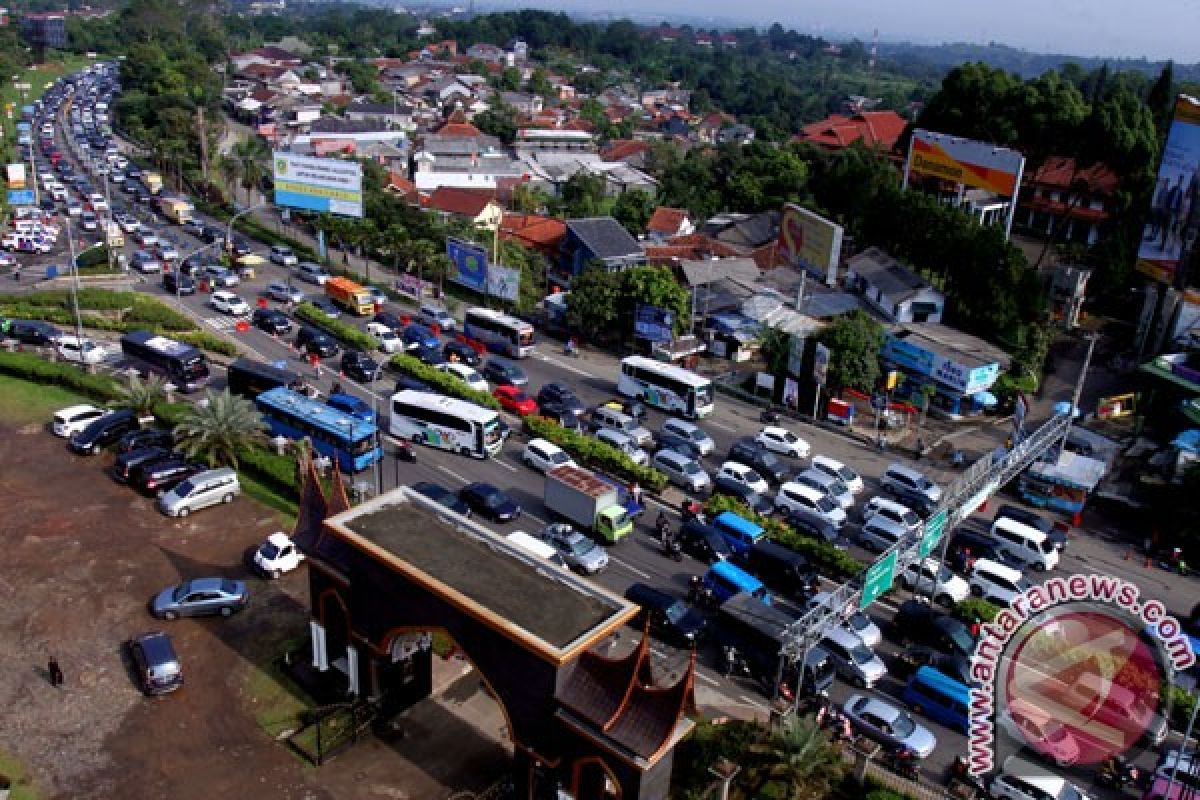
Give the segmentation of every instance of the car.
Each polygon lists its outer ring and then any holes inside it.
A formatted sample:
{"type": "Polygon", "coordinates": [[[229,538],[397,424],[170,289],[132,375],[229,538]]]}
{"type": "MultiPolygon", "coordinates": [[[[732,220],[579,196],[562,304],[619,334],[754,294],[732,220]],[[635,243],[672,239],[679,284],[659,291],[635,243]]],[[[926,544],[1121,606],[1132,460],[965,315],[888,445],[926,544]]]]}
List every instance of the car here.
{"type": "Polygon", "coordinates": [[[1004,708],[997,713],[996,724],[1012,737],[1012,741],[1026,743],[1034,753],[1043,758],[1052,761],[1061,767],[1069,767],[1077,762],[1081,753],[1080,744],[1066,727],[1042,708],[1019,697],[1012,697],[1007,700],[1004,708]]]}
{"type": "Polygon", "coordinates": [[[640,466],[647,466],[651,457],[646,451],[639,447],[636,441],[626,433],[609,428],[602,428],[595,431],[593,435],[599,441],[621,452],[636,464],[640,466]]]}
{"type": "Polygon", "coordinates": [[[445,308],[431,304],[423,304],[418,311],[417,320],[423,324],[431,327],[435,325],[443,332],[454,332],[457,328],[457,321],[445,308]]]}
{"type": "Polygon", "coordinates": [[[197,289],[194,279],[187,275],[174,270],[162,272],[162,285],[165,291],[179,295],[194,295],[197,289]]]}
{"type": "Polygon", "coordinates": [[[296,347],[305,355],[316,355],[322,358],[328,358],[336,356],[340,352],[336,341],[328,334],[313,328],[302,326],[299,330],[295,342],[296,347]]]}
{"type": "Polygon", "coordinates": [[[124,483],[129,482],[134,471],[145,465],[170,458],[177,458],[181,455],[171,450],[170,446],[154,445],[148,445],[143,447],[122,452],[118,454],[114,461],[112,472],[113,478],[119,482],[124,483]]]}
{"type": "Polygon", "coordinates": [[[539,406],[543,408],[550,405],[568,412],[578,417],[584,413],[586,407],[573,391],[563,383],[549,383],[542,386],[536,397],[539,406]]]}
{"type": "Polygon", "coordinates": [[[390,299],[386,293],[378,287],[374,286],[364,286],[365,290],[370,297],[373,305],[377,308],[387,304],[390,299]]]}
{"type": "Polygon", "coordinates": [[[441,343],[438,337],[429,329],[424,326],[417,323],[410,323],[402,329],[402,337],[406,348],[412,349],[418,346],[433,347],[439,347],[441,343]]]}
{"type": "Polygon", "coordinates": [[[689,606],[683,601],[666,592],[643,583],[634,583],[625,592],[625,598],[642,608],[637,618],[639,624],[649,623],[650,630],[666,639],[683,647],[692,647],[706,635],[707,620],[703,613],[689,606]]]}
{"type": "Polygon", "coordinates": [[[249,595],[244,582],[217,577],[208,577],[189,580],[177,585],[166,588],[151,600],[151,613],[160,619],[173,620],[182,617],[213,615],[229,616],[244,609],[248,603],[249,595]]]}
{"type": "Polygon", "coordinates": [[[322,268],[317,264],[310,262],[302,262],[296,266],[296,274],[299,279],[312,284],[323,285],[331,276],[322,268]]]}
{"type": "Polygon", "coordinates": [[[618,397],[604,403],[603,406],[623,413],[635,419],[640,423],[648,417],[648,410],[643,402],[635,398],[622,397],[618,397]]]}
{"type": "Polygon", "coordinates": [[[331,301],[322,297],[313,297],[308,299],[308,304],[314,307],[329,319],[339,319],[341,316],[341,310],[331,301]]]}
{"type": "Polygon", "coordinates": [[[118,409],[94,420],[86,427],[72,434],[68,440],[68,448],[73,452],[86,455],[96,455],[104,448],[115,443],[126,434],[139,427],[139,421],[136,413],[129,409],[118,409]]]}
{"type": "Polygon", "coordinates": [[[269,535],[266,540],[255,550],[252,560],[255,568],[263,575],[272,579],[277,579],[284,574],[297,568],[306,559],[304,555],[290,538],[284,532],[276,532],[269,535]]]}
{"type": "Polygon", "coordinates": [[[266,296],[275,301],[285,303],[298,304],[304,302],[306,298],[304,292],[291,286],[290,283],[275,281],[267,284],[263,291],[266,296]]]}
{"type": "Polygon", "coordinates": [[[169,490],[194,475],[207,470],[207,465],[189,459],[184,455],[176,453],[165,459],[142,463],[131,471],[128,482],[143,493],[150,494],[158,494],[169,490]]]}
{"type": "Polygon", "coordinates": [[[757,513],[764,515],[769,515],[775,510],[775,506],[767,495],[755,491],[743,483],[739,481],[724,475],[718,471],[713,477],[713,492],[735,498],[757,513]]]}
{"type": "Polygon", "coordinates": [[[681,526],[677,535],[682,550],[703,562],[709,564],[719,561],[731,559],[734,554],[728,540],[715,528],[697,519],[688,519],[681,526]]]}
{"type": "Polygon", "coordinates": [[[528,378],[522,369],[506,359],[491,357],[482,369],[482,376],[488,381],[497,385],[524,386],[528,384],[528,378]]]}
{"type": "Polygon", "coordinates": [[[888,491],[888,496],[898,503],[913,511],[920,519],[925,520],[937,511],[938,503],[930,499],[925,493],[902,487],[893,486],[888,491]]]}
{"type": "Polygon", "coordinates": [[[808,486],[826,494],[834,500],[844,510],[849,510],[854,504],[853,495],[849,488],[842,480],[827,473],[810,467],[801,471],[792,477],[790,482],[808,486]]]}
{"type": "Polygon", "coordinates": [[[758,473],[768,480],[778,483],[782,483],[786,481],[791,471],[778,457],[761,444],[751,437],[741,437],[734,442],[728,453],[727,459],[753,467],[758,473]]]}
{"type": "Polygon", "coordinates": [[[808,443],[785,428],[777,426],[768,426],[761,429],[753,439],[771,452],[795,458],[807,458],[810,452],[810,447],[808,443]]]}
{"type": "Polygon", "coordinates": [[[195,236],[201,237],[205,229],[205,225],[202,220],[195,218],[191,218],[184,221],[182,225],[183,230],[195,236]]]}
{"type": "Polygon", "coordinates": [[[459,490],[459,497],[475,512],[492,522],[499,523],[506,523],[514,521],[520,517],[523,509],[507,493],[491,484],[483,482],[474,482],[459,490]]]}
{"type": "Polygon", "coordinates": [[[907,749],[922,759],[929,756],[937,746],[936,737],[927,729],[915,721],[908,713],[877,697],[855,694],[844,703],[843,710],[854,729],[863,735],[892,750],[907,749]]]}
{"type": "Polygon", "coordinates": [[[493,388],[492,394],[500,404],[502,409],[521,416],[535,414],[538,410],[536,401],[516,386],[510,385],[503,385],[493,388]]]}
{"type": "Polygon", "coordinates": [[[372,322],[381,324],[397,332],[401,332],[407,324],[400,316],[394,313],[386,311],[382,311],[375,314],[371,320],[372,322]]]}
{"type": "Polygon", "coordinates": [[[372,358],[363,352],[355,350],[346,350],[341,361],[341,369],[348,377],[361,382],[371,382],[379,378],[383,371],[381,366],[372,358]]]}
{"type": "Polygon", "coordinates": [[[672,483],[693,495],[705,495],[712,490],[712,481],[709,475],[691,455],[668,449],[657,451],[651,462],[651,466],[665,474],[672,483]]]}
{"type": "Polygon", "coordinates": [[[482,376],[472,368],[462,364],[446,363],[437,366],[436,369],[454,377],[466,384],[471,389],[485,392],[489,391],[489,386],[482,376]]]}
{"type": "Polygon", "coordinates": [[[698,459],[711,454],[715,451],[715,442],[709,435],[694,423],[683,420],[671,418],[664,421],[657,438],[658,446],[663,449],[668,449],[691,456],[698,459]]]}
{"type": "Polygon", "coordinates": [[[421,345],[409,350],[407,355],[416,358],[426,365],[435,367],[441,364],[447,363],[447,360],[439,349],[427,347],[421,345]]]}
{"type": "Polygon", "coordinates": [[[935,558],[929,557],[920,562],[913,561],[896,577],[903,588],[918,594],[928,594],[932,591],[934,602],[947,608],[966,599],[971,593],[971,586],[962,578],[957,576],[935,558]]]}
{"type": "Polygon", "coordinates": [[[564,428],[580,434],[584,433],[582,424],[576,414],[555,403],[539,405],[538,414],[557,423],[564,428]]]}
{"type": "Polygon", "coordinates": [[[52,345],[64,334],[52,324],[38,320],[27,320],[15,319],[10,322],[8,335],[23,344],[34,345],[52,345]]]}
{"type": "Polygon", "coordinates": [[[158,235],[151,229],[147,227],[143,227],[139,226],[133,237],[142,248],[150,248],[156,246],[159,241],[158,235]]]}
{"type": "Polygon", "coordinates": [[[252,244],[245,238],[238,236],[234,236],[232,241],[227,243],[227,249],[234,254],[235,258],[249,255],[253,252],[252,244]]]}
{"type": "Polygon", "coordinates": [[[151,274],[163,271],[163,265],[161,261],[153,252],[143,249],[135,251],[130,262],[133,269],[144,274],[151,274]]]}
{"type": "Polygon", "coordinates": [[[887,674],[886,666],[873,649],[865,644],[859,636],[844,625],[831,625],[823,631],[820,644],[828,653],[838,672],[852,684],[861,688],[871,688],[887,674]]]}
{"type": "Polygon", "coordinates": [[[99,364],[106,360],[109,354],[108,350],[87,337],[80,338],[73,335],[66,334],[59,337],[55,345],[59,357],[66,361],[87,364],[99,364]]]}
{"type": "Polygon", "coordinates": [[[783,512],[782,519],[797,534],[824,542],[842,550],[848,549],[849,542],[839,531],[837,527],[823,515],[814,510],[803,508],[792,508],[783,512]]]}
{"type": "Polygon", "coordinates": [[[199,277],[203,280],[208,281],[213,287],[222,288],[232,288],[238,285],[240,280],[236,273],[222,266],[213,264],[209,264],[201,268],[199,277]]]}
{"type": "Polygon", "coordinates": [[[375,338],[381,351],[390,354],[404,351],[405,347],[402,339],[393,329],[381,323],[375,322],[368,322],[365,327],[368,334],[375,338]]]}
{"type": "Polygon", "coordinates": [[[212,293],[209,303],[214,310],[234,316],[243,316],[250,313],[250,308],[242,299],[232,292],[219,290],[212,293]]]}
{"type": "Polygon", "coordinates": [[[255,308],[251,316],[251,323],[256,327],[272,335],[282,335],[288,333],[292,330],[292,322],[286,315],[275,309],[255,308]]]}
{"type": "Polygon", "coordinates": [[[162,238],[156,248],[158,255],[165,261],[176,261],[180,259],[180,251],[174,242],[169,239],[162,238]]]}
{"type": "MultiPolygon", "coordinates": [[[[882,641],[882,631],[868,615],[853,607],[845,607],[837,610],[843,621],[842,626],[857,636],[867,647],[874,648],[879,646],[882,641]]],[[[817,592],[807,599],[804,604],[805,611],[820,607],[832,608],[833,602],[833,595],[828,592],[817,592]]]]}
{"type": "Polygon", "coordinates": [[[552,469],[562,466],[574,466],[575,462],[562,448],[545,439],[534,438],[527,443],[522,453],[521,460],[526,466],[544,473],[552,469]]]}
{"type": "Polygon", "coordinates": [[[88,404],[80,404],[60,409],[54,413],[52,421],[52,429],[54,434],[62,438],[67,438],[84,429],[94,421],[111,412],[88,404]]]}
{"type": "Polygon", "coordinates": [[[734,461],[724,461],[718,471],[718,475],[739,483],[760,494],[766,494],[769,490],[769,483],[751,467],[734,461]]]}
{"type": "Polygon", "coordinates": [[[429,482],[419,482],[411,485],[411,489],[444,507],[467,518],[471,517],[472,513],[470,506],[466,503],[453,491],[435,483],[429,482]]]}
{"type": "Polygon", "coordinates": [[[95,232],[99,230],[99,219],[95,213],[91,211],[85,211],[81,213],[80,225],[83,230],[89,232],[95,232]]]}
{"type": "Polygon", "coordinates": [[[182,686],[184,682],[181,664],[168,635],[158,630],[139,634],[129,640],[128,647],[136,676],[142,691],[149,696],[156,696],[173,692],[182,686]]]}
{"type": "Polygon", "coordinates": [[[900,463],[891,463],[880,477],[880,482],[883,489],[890,494],[904,490],[918,492],[926,496],[930,502],[937,504],[941,499],[942,490],[919,471],[900,463]]]}
{"type": "Polygon", "coordinates": [[[1031,585],[1018,569],[984,558],[979,558],[974,561],[969,574],[970,594],[1001,606],[1006,606],[1021,594],[1029,590],[1031,585]]]}
{"type": "Polygon", "coordinates": [[[274,245],[270,247],[269,260],[273,263],[288,267],[295,266],[300,262],[292,251],[290,247],[282,245],[274,245]]]}
{"type": "Polygon", "coordinates": [[[997,509],[993,519],[1008,518],[1039,530],[1051,540],[1059,551],[1065,550],[1067,543],[1067,537],[1064,531],[1055,526],[1051,521],[1033,511],[1010,504],[1002,504],[997,509]]]}
{"type": "Polygon", "coordinates": [[[82,205],[79,201],[72,199],[68,199],[66,202],[66,209],[69,216],[76,217],[81,216],[84,210],[82,205]]]}
{"type": "Polygon", "coordinates": [[[171,448],[175,443],[175,436],[172,431],[159,428],[149,427],[133,429],[122,436],[115,444],[114,451],[119,454],[149,447],[158,447],[171,448]]]}
{"type": "MultiPolygon", "coordinates": [[[[1090,796],[1077,785],[1064,777],[1014,755],[1009,756],[987,784],[987,796],[996,800],[1090,800],[1090,796]]],[[[1183,800],[1192,796],[1196,790],[1181,781],[1176,783],[1174,791],[1168,791],[1169,778],[1157,778],[1142,795],[1149,800],[1183,800]]],[[[1068,736],[1078,736],[1074,730],[1068,736]]]]}
{"type": "Polygon", "coordinates": [[[343,392],[335,392],[330,395],[326,401],[326,405],[343,413],[375,425],[376,417],[375,412],[370,404],[357,396],[343,392]]]}
{"type": "Polygon", "coordinates": [[[95,212],[107,212],[109,209],[104,197],[101,193],[94,192],[87,195],[87,201],[95,212]]]}
{"type": "Polygon", "coordinates": [[[443,347],[442,352],[447,361],[461,363],[471,367],[479,367],[483,362],[481,355],[471,346],[463,342],[452,341],[446,343],[443,347]]]}
{"type": "Polygon", "coordinates": [[[969,658],[959,655],[946,654],[926,645],[912,645],[895,655],[892,661],[892,666],[889,671],[902,681],[906,681],[919,667],[927,666],[958,682],[968,686],[976,685],[978,681],[971,673],[971,662],[969,658]]]}
{"type": "Polygon", "coordinates": [[[900,645],[921,644],[935,648],[940,652],[971,657],[975,648],[974,638],[965,624],[952,616],[938,611],[924,601],[914,599],[902,603],[892,619],[891,629],[893,637],[900,645]]]}
{"type": "Polygon", "coordinates": [[[607,553],[593,541],[568,524],[562,523],[551,523],[542,530],[540,538],[555,549],[571,569],[589,575],[595,574],[607,567],[609,560],[607,553]]]}

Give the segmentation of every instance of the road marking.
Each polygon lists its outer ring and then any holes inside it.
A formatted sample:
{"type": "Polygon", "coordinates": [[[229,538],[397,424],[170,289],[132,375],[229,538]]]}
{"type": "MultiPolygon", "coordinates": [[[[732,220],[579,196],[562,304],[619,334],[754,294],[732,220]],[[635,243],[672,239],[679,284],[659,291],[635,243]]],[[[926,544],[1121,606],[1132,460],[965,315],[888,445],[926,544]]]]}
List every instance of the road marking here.
{"type": "Polygon", "coordinates": [[[535,515],[527,511],[523,511],[523,515],[531,519],[541,525],[545,527],[548,523],[535,515]]]}
{"type": "Polygon", "coordinates": [[[233,330],[240,318],[225,316],[219,317],[206,317],[202,320],[211,327],[219,331],[233,330]]]}
{"type": "Polygon", "coordinates": [[[710,420],[705,424],[731,433],[738,433],[737,429],[724,423],[714,420],[710,420]]]}
{"type": "Polygon", "coordinates": [[[465,484],[470,482],[468,479],[448,468],[442,465],[437,465],[439,469],[461,482],[465,484]]]}
{"type": "Polygon", "coordinates": [[[493,459],[493,463],[494,463],[514,473],[518,472],[517,468],[498,459],[493,459]]]}
{"type": "Polygon", "coordinates": [[[765,711],[769,711],[768,707],[760,702],[753,699],[743,694],[736,698],[748,705],[765,711]]]}
{"type": "Polygon", "coordinates": [[[543,361],[551,364],[561,369],[567,370],[577,375],[587,377],[594,373],[580,369],[557,359],[551,358],[540,353],[536,353],[537,358],[543,361]]]}
{"type": "Polygon", "coordinates": [[[631,572],[647,580],[653,580],[652,576],[618,558],[610,554],[609,559],[613,562],[620,565],[631,572]]]}
{"type": "Polygon", "coordinates": [[[710,677],[697,669],[694,673],[696,678],[709,685],[715,687],[721,685],[718,681],[710,677]]]}

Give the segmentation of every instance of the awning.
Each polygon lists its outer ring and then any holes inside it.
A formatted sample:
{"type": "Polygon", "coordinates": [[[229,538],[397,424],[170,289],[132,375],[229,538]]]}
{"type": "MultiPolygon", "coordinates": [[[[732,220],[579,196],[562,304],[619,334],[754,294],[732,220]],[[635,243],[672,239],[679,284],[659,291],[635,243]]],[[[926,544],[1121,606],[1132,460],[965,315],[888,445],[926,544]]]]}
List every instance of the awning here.
{"type": "Polygon", "coordinates": [[[998,399],[993,393],[986,391],[976,393],[973,397],[975,403],[985,408],[991,408],[998,405],[998,399]]]}

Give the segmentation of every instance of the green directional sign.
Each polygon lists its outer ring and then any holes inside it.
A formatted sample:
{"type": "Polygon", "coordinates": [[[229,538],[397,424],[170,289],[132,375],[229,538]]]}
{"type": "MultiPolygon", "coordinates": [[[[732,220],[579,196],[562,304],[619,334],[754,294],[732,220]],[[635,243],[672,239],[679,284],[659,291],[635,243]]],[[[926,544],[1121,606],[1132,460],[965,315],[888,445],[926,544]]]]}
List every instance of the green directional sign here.
{"type": "Polygon", "coordinates": [[[925,524],[922,538],[919,547],[920,556],[924,558],[931,553],[940,541],[944,533],[947,519],[947,510],[941,510],[929,518],[925,524]]]}
{"type": "Polygon", "coordinates": [[[860,602],[860,610],[864,610],[880,596],[889,590],[893,585],[897,560],[897,554],[894,550],[878,560],[868,568],[860,602]]]}

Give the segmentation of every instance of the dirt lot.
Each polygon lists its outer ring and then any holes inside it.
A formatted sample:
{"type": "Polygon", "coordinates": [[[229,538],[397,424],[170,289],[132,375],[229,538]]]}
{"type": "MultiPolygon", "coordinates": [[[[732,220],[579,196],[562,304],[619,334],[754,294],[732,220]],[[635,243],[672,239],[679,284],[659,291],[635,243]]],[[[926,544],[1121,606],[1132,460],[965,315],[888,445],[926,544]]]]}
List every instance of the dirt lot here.
{"type": "Polygon", "coordinates": [[[146,499],[109,479],[104,470],[112,456],[87,459],[72,455],[40,425],[0,426],[0,499],[3,503],[5,556],[0,567],[0,706],[5,708],[0,747],[24,763],[43,797],[148,798],[417,798],[446,796],[456,789],[478,789],[490,782],[503,764],[503,746],[471,722],[493,717],[469,676],[436,701],[427,701],[412,712],[409,737],[393,746],[372,742],[356,747],[320,769],[311,768],[263,732],[254,719],[263,711],[254,688],[263,681],[258,665],[279,652],[281,642],[306,632],[307,582],[301,573],[272,584],[248,577],[241,564],[245,551],[281,525],[275,514],[244,498],[225,508],[201,512],[180,523],[163,518],[146,499]],[[146,600],[166,585],[201,574],[249,578],[252,597],[250,609],[232,618],[157,622],[146,613],[146,600]],[[122,644],[131,634],[160,627],[170,631],[185,667],[186,687],[159,700],[144,698],[133,683],[122,644]],[[49,655],[56,654],[66,675],[66,687],[53,689],[44,676],[49,655]]]}

